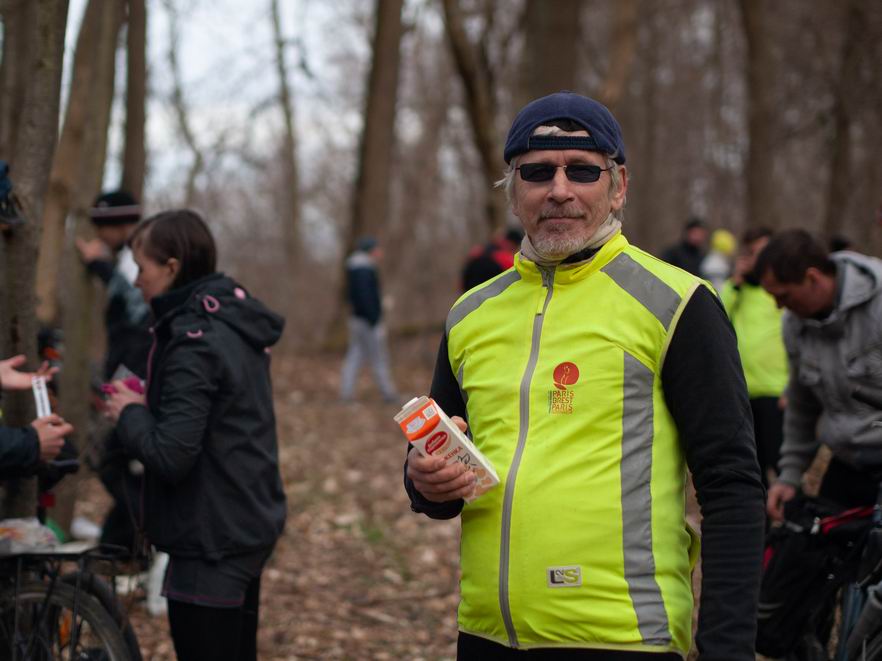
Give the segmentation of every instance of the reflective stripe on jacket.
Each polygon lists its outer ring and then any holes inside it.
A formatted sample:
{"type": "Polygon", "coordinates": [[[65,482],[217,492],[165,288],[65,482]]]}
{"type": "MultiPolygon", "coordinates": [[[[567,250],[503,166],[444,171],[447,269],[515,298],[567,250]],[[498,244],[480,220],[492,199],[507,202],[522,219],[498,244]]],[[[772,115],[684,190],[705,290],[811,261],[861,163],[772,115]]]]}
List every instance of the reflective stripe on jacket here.
{"type": "Polygon", "coordinates": [[[446,320],[450,365],[460,384],[475,442],[494,464],[502,484],[463,508],[460,629],[514,647],[588,647],[629,650],[671,650],[686,654],[691,644],[692,605],[691,568],[698,549],[685,521],[685,464],[674,423],[666,406],[660,379],[666,349],[681,311],[702,281],[633,247],[619,234],[605,244],[589,263],[545,269],[519,256],[514,267],[458,300],[446,320]]]}

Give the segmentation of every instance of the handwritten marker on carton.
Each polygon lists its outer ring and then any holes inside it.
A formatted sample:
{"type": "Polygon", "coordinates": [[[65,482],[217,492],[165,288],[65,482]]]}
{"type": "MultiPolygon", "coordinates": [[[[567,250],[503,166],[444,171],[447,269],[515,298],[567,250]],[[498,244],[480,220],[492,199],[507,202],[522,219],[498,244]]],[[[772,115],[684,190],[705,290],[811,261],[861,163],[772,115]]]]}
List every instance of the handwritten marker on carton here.
{"type": "Polygon", "coordinates": [[[499,479],[490,462],[431,398],[424,396],[411,399],[394,418],[414,448],[425,456],[442,456],[448,465],[457,462],[462,463],[475,473],[477,478],[474,492],[466,501],[472,501],[499,483],[499,479]]]}
{"type": "Polygon", "coordinates": [[[32,388],[35,400],[37,418],[42,418],[51,414],[51,408],[48,396],[45,377],[39,376],[32,377],[32,388]]]}

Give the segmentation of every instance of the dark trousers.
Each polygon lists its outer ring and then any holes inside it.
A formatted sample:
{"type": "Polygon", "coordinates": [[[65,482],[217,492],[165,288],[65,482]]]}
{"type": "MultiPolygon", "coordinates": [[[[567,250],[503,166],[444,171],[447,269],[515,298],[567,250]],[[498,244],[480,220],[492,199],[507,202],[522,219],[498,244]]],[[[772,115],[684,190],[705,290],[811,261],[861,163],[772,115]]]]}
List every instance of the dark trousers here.
{"type": "Polygon", "coordinates": [[[141,500],[143,477],[139,475],[133,475],[129,469],[130,458],[121,449],[121,442],[113,429],[105,440],[105,447],[98,472],[103,485],[113,498],[113,506],[103,523],[100,543],[126,548],[134,554],[139,537],[137,528],[141,520],[141,500]]]}
{"type": "Polygon", "coordinates": [[[758,460],[761,471],[761,476],[764,487],[768,488],[768,469],[771,468],[777,475],[777,466],[780,455],[780,449],[783,439],[783,412],[778,405],[779,397],[759,397],[750,400],[753,418],[758,460]]]}
{"type": "Polygon", "coordinates": [[[168,615],[171,633],[178,661],[257,661],[257,640],[260,581],[259,575],[248,585],[243,606],[236,608],[220,608],[197,605],[175,600],[168,599],[168,615]]]}
{"type": "Polygon", "coordinates": [[[675,653],[664,653],[581,649],[573,648],[543,648],[531,650],[518,650],[472,635],[460,632],[457,645],[457,661],[571,661],[682,661],[682,657],[675,653]]]}
{"type": "Polygon", "coordinates": [[[880,481],[880,477],[868,472],[860,471],[834,457],[830,461],[819,490],[819,496],[833,501],[847,508],[875,505],[880,481]]]}

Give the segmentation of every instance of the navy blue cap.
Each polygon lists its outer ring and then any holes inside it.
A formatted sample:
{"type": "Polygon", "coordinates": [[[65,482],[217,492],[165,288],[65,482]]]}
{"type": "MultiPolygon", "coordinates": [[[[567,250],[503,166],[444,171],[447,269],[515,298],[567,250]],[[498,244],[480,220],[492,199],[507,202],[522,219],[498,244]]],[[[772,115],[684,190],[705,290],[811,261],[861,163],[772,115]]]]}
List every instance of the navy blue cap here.
{"type": "Polygon", "coordinates": [[[356,250],[363,252],[369,252],[373,250],[378,244],[377,240],[371,236],[362,236],[357,240],[356,245],[356,250]]]}
{"type": "Polygon", "coordinates": [[[570,92],[562,91],[534,100],[523,108],[515,118],[508,135],[504,150],[504,158],[507,164],[516,156],[532,150],[558,149],[577,149],[601,152],[611,156],[617,164],[625,164],[625,151],[621,128],[606,106],[590,98],[570,92]],[[562,119],[573,121],[588,131],[589,136],[533,136],[533,131],[538,127],[562,119]]]}

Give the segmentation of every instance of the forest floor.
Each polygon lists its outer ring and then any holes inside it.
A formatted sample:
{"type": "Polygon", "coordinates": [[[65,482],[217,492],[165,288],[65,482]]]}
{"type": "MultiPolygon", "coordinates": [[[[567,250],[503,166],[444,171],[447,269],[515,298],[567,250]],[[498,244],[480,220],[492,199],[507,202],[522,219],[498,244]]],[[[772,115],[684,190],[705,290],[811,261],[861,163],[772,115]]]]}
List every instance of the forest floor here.
{"type": "MultiPolygon", "coordinates": [[[[262,660],[337,659],[439,660],[455,658],[459,528],[458,520],[436,522],[411,512],[402,484],[403,437],[392,419],[398,406],[383,403],[366,373],[362,375],[359,403],[338,402],[340,354],[316,354],[277,359],[273,367],[282,472],[288,499],[287,526],[263,575],[260,612],[259,655],[262,660]]],[[[438,337],[422,337],[393,346],[396,381],[404,398],[428,392],[438,337]]],[[[130,613],[146,661],[171,661],[175,658],[165,616],[150,617],[143,599],[129,599],[130,613]]],[[[86,478],[77,512],[99,522],[110,502],[96,478],[86,478]]],[[[690,519],[697,520],[695,501],[690,498],[690,519]]],[[[696,589],[700,578],[700,568],[695,577],[696,589]]]]}

